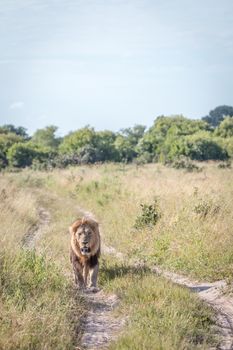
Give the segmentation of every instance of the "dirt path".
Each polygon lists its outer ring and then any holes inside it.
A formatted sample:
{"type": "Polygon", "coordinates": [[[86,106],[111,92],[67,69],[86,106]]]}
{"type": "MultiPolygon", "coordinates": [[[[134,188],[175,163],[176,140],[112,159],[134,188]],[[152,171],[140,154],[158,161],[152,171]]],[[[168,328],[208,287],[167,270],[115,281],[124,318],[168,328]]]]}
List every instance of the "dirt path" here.
{"type": "MultiPolygon", "coordinates": [[[[83,322],[83,335],[81,341],[81,346],[86,349],[92,350],[99,349],[107,349],[109,342],[115,340],[120,333],[124,326],[126,319],[120,319],[115,317],[113,312],[115,308],[119,303],[118,297],[114,294],[107,294],[102,290],[96,293],[84,293],[84,296],[89,306],[89,310],[83,322]]],[[[162,276],[176,284],[187,287],[191,292],[195,292],[198,296],[216,311],[216,324],[220,338],[220,342],[217,348],[219,350],[233,350],[233,298],[223,294],[226,285],[226,281],[219,281],[212,283],[201,283],[181,275],[164,270],[156,266],[150,270],[158,275],[162,276]]],[[[39,223],[31,228],[24,237],[22,241],[23,247],[30,249],[34,248],[36,242],[46,230],[49,224],[50,218],[50,213],[41,207],[38,209],[39,223]]],[[[102,252],[115,256],[121,260],[125,257],[113,247],[109,247],[102,243],[102,252]]],[[[82,215],[90,218],[95,219],[93,214],[78,208],[82,215]]]]}
{"type": "MultiPolygon", "coordinates": [[[[223,294],[223,291],[226,286],[226,281],[217,281],[213,283],[201,283],[178,274],[163,270],[159,267],[156,266],[151,269],[152,272],[164,277],[174,283],[188,288],[192,292],[196,293],[200,298],[214,309],[216,313],[216,321],[217,331],[220,338],[220,341],[217,347],[218,350],[233,350],[233,299],[223,294]]],[[[86,330],[83,337],[84,341],[83,345],[87,345],[87,349],[97,349],[102,347],[89,346],[85,342],[88,337],[90,326],[91,323],[93,327],[92,331],[98,330],[99,317],[97,312],[93,320],[93,314],[88,319],[87,317],[86,330]]],[[[102,251],[107,254],[113,255],[122,260],[124,260],[124,255],[116,250],[115,248],[102,245],[102,251]]],[[[93,219],[95,219],[94,215],[88,211],[80,210],[84,215],[93,219]]],[[[98,305],[98,294],[93,297],[93,304],[94,310],[97,303],[98,305]]],[[[106,339],[111,339],[111,335],[106,335],[106,339]]],[[[118,329],[116,326],[116,334],[120,329],[120,325],[118,329]]],[[[106,300],[106,296],[104,296],[104,301],[106,300]]],[[[105,328],[103,326],[103,334],[105,328]]],[[[111,312],[110,314],[110,320],[111,318],[111,312]]]]}
{"type": "MultiPolygon", "coordinates": [[[[124,326],[126,322],[126,317],[125,319],[114,316],[114,310],[119,303],[119,298],[114,294],[107,294],[101,289],[98,293],[83,293],[89,307],[88,313],[83,321],[83,335],[81,339],[81,346],[86,349],[92,350],[101,349],[107,349],[110,342],[116,340],[124,326]]],[[[101,252],[109,255],[113,255],[121,259],[123,258],[123,254],[119,252],[114,248],[108,246],[103,243],[103,234],[101,234],[101,252]]],[[[91,219],[98,221],[92,213],[78,207],[78,211],[84,216],[91,219]]]]}
{"type": "Polygon", "coordinates": [[[113,317],[113,310],[119,303],[117,296],[113,294],[107,295],[102,291],[99,292],[94,294],[85,294],[85,297],[89,304],[89,309],[88,313],[83,322],[84,332],[81,341],[81,345],[86,349],[104,349],[108,348],[109,342],[114,340],[118,337],[121,330],[122,330],[125,323],[125,320],[113,317]]]}
{"type": "Polygon", "coordinates": [[[189,288],[193,292],[194,292],[204,301],[213,308],[216,312],[216,323],[219,335],[221,339],[217,349],[225,350],[229,350],[233,349],[233,299],[228,296],[223,294],[223,291],[226,287],[226,281],[218,281],[211,283],[201,283],[190,279],[181,275],[174,273],[166,271],[158,267],[153,267],[152,271],[159,275],[160,275],[177,284],[189,288]]]}
{"type": "MultiPolygon", "coordinates": [[[[86,349],[106,349],[110,341],[112,341],[116,339],[125,324],[125,319],[119,319],[113,315],[113,311],[119,303],[118,297],[114,294],[106,294],[101,290],[96,293],[91,293],[85,292],[83,294],[89,307],[89,311],[83,320],[83,335],[81,341],[81,346],[86,349]]],[[[27,249],[33,249],[36,243],[48,227],[50,220],[50,213],[45,209],[39,206],[38,210],[39,222],[30,229],[25,235],[22,240],[22,246],[27,249]]],[[[104,253],[121,257],[124,256],[113,248],[102,244],[101,248],[104,253]]],[[[78,210],[83,215],[90,218],[95,219],[91,213],[78,208],[78,210]]]]}
{"type": "Polygon", "coordinates": [[[22,244],[24,248],[31,249],[33,249],[35,246],[36,242],[41,236],[47,228],[49,224],[50,220],[50,216],[49,212],[45,209],[41,207],[39,207],[38,210],[39,222],[30,229],[25,235],[22,240],[22,244]]]}

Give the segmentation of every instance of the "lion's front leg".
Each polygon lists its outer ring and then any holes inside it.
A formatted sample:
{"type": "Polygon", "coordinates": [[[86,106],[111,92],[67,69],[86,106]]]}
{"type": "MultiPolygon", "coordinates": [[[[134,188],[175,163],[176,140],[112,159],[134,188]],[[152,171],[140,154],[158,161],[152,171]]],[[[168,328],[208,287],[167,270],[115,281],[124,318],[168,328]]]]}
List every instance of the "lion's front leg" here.
{"type": "Polygon", "coordinates": [[[99,266],[98,262],[94,267],[90,269],[90,287],[92,287],[96,288],[97,286],[97,281],[99,266]]]}
{"type": "Polygon", "coordinates": [[[87,285],[87,280],[89,272],[89,267],[87,263],[85,263],[83,269],[83,276],[85,288],[87,285]]]}
{"type": "Polygon", "coordinates": [[[75,282],[76,286],[79,288],[83,288],[85,287],[84,278],[83,280],[82,270],[83,270],[81,266],[79,267],[76,266],[76,264],[74,264],[73,267],[75,282]]]}
{"type": "Polygon", "coordinates": [[[73,257],[72,261],[74,276],[75,280],[75,284],[76,284],[78,288],[84,288],[85,286],[83,275],[83,268],[81,264],[77,258],[78,257],[73,257]]]}

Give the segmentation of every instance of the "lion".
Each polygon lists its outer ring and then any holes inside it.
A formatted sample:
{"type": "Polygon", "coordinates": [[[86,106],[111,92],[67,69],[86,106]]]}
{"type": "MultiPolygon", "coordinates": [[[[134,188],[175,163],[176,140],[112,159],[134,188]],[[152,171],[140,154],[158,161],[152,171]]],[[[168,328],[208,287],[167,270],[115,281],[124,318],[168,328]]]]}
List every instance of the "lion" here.
{"type": "Polygon", "coordinates": [[[94,220],[89,218],[83,217],[82,219],[78,219],[70,226],[69,230],[71,234],[71,239],[70,260],[73,266],[74,276],[76,285],[79,289],[83,289],[87,287],[97,291],[97,280],[99,267],[100,247],[100,238],[99,227],[98,223],[94,220]],[[89,278],[89,285],[88,282],[88,276],[89,278]]]}

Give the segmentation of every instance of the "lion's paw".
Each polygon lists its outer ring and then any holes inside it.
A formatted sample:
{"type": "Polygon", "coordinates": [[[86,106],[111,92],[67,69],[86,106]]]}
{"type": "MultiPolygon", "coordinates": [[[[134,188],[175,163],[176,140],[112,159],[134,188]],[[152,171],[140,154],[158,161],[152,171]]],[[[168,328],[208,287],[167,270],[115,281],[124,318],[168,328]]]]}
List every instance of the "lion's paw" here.
{"type": "Polygon", "coordinates": [[[100,291],[100,288],[92,286],[91,286],[86,289],[86,293],[96,293],[100,291]]]}

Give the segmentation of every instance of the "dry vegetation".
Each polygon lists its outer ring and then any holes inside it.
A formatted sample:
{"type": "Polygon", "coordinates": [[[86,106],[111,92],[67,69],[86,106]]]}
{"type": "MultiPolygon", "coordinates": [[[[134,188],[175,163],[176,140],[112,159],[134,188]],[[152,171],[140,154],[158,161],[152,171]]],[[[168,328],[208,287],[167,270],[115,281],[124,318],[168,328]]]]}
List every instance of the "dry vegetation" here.
{"type": "Polygon", "coordinates": [[[233,191],[233,173],[231,169],[219,169],[215,163],[205,164],[203,172],[187,172],[164,167],[160,165],[148,165],[141,167],[117,165],[107,165],[87,167],[79,167],[64,171],[54,171],[52,175],[41,174],[49,190],[54,191],[61,197],[67,196],[74,199],[74,203],[94,212],[101,222],[106,242],[133,258],[139,258],[151,264],[159,264],[174,270],[178,270],[195,276],[201,279],[213,280],[227,278],[232,279],[232,271],[233,256],[232,245],[233,241],[232,232],[233,213],[232,209],[233,191]],[[160,208],[161,217],[153,228],[147,227],[135,230],[134,226],[137,217],[141,215],[141,209],[140,205],[145,203],[152,204],[155,198],[160,208]]]}
{"type": "Polygon", "coordinates": [[[78,326],[78,318],[74,319],[71,314],[79,315],[85,311],[79,297],[73,293],[70,281],[70,267],[68,258],[69,244],[68,226],[80,213],[80,207],[92,211],[101,223],[105,242],[127,255],[129,259],[124,265],[105,256],[100,273],[100,282],[105,291],[115,291],[121,298],[121,305],[118,312],[129,315],[129,322],[124,333],[116,343],[111,345],[111,349],[150,349],[153,343],[156,349],[205,349],[215,342],[212,336],[212,312],[187,291],[171,284],[145,270],[133,269],[130,262],[141,260],[149,265],[158,264],[170,269],[193,275],[201,279],[213,280],[227,278],[231,282],[233,257],[232,244],[232,221],[233,173],[231,169],[219,169],[215,163],[205,164],[202,172],[189,172],[164,167],[160,165],[148,165],[142,166],[115,164],[78,167],[50,172],[35,172],[28,170],[18,173],[6,173],[1,176],[1,196],[0,213],[2,225],[0,235],[3,242],[1,250],[1,318],[5,320],[0,330],[0,349],[72,349],[77,341],[75,325],[78,326]],[[47,231],[36,244],[36,253],[22,251],[21,244],[22,237],[37,220],[37,206],[42,206],[51,212],[51,221],[47,231]],[[145,225],[135,228],[135,222],[142,217],[142,204],[151,205],[155,198],[158,206],[159,214],[155,225],[145,225]]]}
{"type": "Polygon", "coordinates": [[[0,215],[1,220],[0,235],[1,244],[0,249],[0,350],[21,349],[73,349],[78,340],[78,335],[76,331],[79,325],[79,318],[85,310],[81,298],[73,290],[71,282],[59,270],[57,265],[46,254],[40,255],[33,251],[26,250],[22,245],[24,235],[38,222],[37,208],[40,205],[38,191],[28,190],[23,186],[4,176],[0,176],[0,183],[1,188],[0,215]]]}

